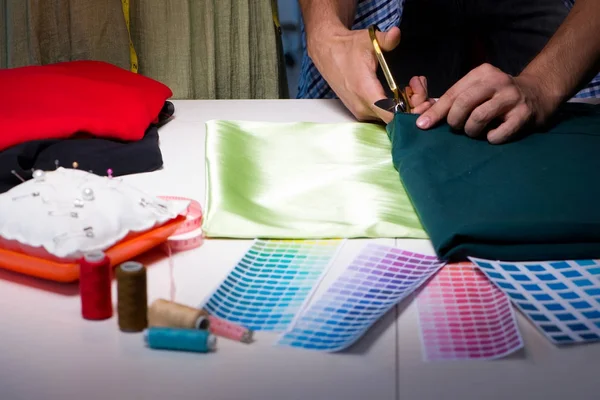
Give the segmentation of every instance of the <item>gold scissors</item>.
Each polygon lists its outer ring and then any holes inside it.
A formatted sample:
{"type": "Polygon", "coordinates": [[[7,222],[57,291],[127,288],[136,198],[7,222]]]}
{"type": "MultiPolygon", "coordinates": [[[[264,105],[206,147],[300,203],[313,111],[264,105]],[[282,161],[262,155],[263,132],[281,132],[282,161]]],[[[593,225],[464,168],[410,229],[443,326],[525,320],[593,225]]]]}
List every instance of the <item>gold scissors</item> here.
{"type": "Polygon", "coordinates": [[[383,55],[376,36],[376,27],[372,24],[368,30],[377,58],[382,69],[388,85],[394,96],[393,100],[388,98],[379,100],[375,103],[376,106],[390,112],[395,112],[410,113],[412,109],[409,98],[411,94],[409,88],[406,90],[398,88],[383,55]]]}

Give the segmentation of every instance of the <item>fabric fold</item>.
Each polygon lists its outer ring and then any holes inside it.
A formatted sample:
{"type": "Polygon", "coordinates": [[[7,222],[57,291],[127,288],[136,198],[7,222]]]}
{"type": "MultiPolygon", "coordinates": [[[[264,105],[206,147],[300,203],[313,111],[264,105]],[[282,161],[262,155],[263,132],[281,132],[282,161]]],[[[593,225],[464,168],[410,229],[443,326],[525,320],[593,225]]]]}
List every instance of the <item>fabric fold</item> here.
{"type": "Polygon", "coordinates": [[[492,145],[484,139],[476,140],[454,131],[445,123],[427,132],[416,127],[416,115],[398,114],[386,128],[391,141],[393,161],[402,182],[439,257],[450,261],[463,261],[470,257],[511,261],[526,261],[600,258],[600,124],[600,106],[570,103],[560,109],[553,124],[545,131],[540,130],[508,144],[492,145]]]}
{"type": "Polygon", "coordinates": [[[4,131],[0,138],[0,151],[30,141],[50,139],[65,139],[82,132],[100,138],[128,141],[141,140],[150,124],[157,122],[158,117],[166,102],[172,95],[171,90],[163,84],[145,76],[128,71],[104,62],[86,60],[0,70],[0,85],[2,92],[0,99],[0,119],[4,131]]]}
{"type": "Polygon", "coordinates": [[[0,194],[5,192],[20,184],[21,180],[14,175],[12,171],[25,180],[31,179],[34,170],[50,171],[57,169],[56,160],[63,168],[70,168],[77,162],[77,168],[86,171],[91,171],[96,175],[107,176],[110,168],[113,177],[154,171],[163,167],[163,159],[160,147],[158,130],[155,125],[151,125],[141,140],[130,142],[98,138],[87,135],[80,135],[66,139],[51,139],[31,141],[17,145],[0,152],[0,194]]]}

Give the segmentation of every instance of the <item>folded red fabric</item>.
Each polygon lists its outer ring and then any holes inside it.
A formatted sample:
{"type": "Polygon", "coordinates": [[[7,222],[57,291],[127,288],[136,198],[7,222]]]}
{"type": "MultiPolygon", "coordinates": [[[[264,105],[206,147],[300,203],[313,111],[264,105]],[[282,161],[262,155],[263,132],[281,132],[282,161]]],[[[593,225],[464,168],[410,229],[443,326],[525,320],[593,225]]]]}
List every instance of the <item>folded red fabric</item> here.
{"type": "Polygon", "coordinates": [[[97,61],[71,61],[40,66],[31,66],[0,70],[0,151],[12,146],[33,140],[67,138],[79,132],[84,132],[98,137],[128,141],[136,141],[142,139],[149,125],[155,122],[166,100],[172,96],[172,91],[166,85],[145,76],[128,71],[108,63],[97,61]]]}

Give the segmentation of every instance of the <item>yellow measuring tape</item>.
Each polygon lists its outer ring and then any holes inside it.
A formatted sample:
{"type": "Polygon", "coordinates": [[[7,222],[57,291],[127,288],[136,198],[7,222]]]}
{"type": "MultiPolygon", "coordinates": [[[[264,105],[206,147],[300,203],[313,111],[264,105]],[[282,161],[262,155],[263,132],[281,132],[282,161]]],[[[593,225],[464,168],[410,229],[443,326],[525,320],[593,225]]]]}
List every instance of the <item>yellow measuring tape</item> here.
{"type": "Polygon", "coordinates": [[[138,73],[138,60],[136,52],[131,38],[130,21],[130,4],[129,0],[121,0],[123,12],[129,37],[130,66],[131,72],[138,73]]]}
{"type": "Polygon", "coordinates": [[[277,33],[281,35],[282,31],[281,25],[279,19],[278,12],[278,8],[276,0],[271,0],[272,14],[273,22],[277,31],[277,33]]]}

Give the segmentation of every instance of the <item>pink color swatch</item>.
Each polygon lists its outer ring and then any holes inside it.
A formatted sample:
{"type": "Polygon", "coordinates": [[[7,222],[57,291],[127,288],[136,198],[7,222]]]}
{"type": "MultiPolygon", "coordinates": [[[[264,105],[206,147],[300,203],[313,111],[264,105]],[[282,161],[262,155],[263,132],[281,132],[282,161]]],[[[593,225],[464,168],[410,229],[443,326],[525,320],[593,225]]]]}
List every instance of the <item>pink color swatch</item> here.
{"type": "Polygon", "coordinates": [[[421,335],[425,361],[479,359],[497,359],[514,352],[523,346],[523,341],[517,326],[514,313],[508,297],[488,280],[486,276],[471,262],[445,265],[429,282],[417,298],[421,335]]]}

